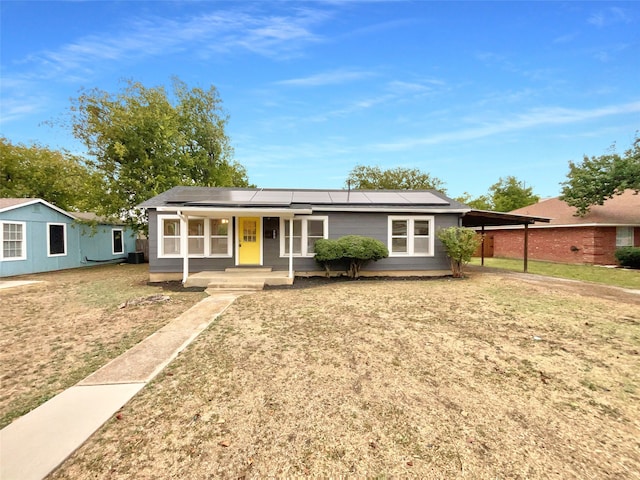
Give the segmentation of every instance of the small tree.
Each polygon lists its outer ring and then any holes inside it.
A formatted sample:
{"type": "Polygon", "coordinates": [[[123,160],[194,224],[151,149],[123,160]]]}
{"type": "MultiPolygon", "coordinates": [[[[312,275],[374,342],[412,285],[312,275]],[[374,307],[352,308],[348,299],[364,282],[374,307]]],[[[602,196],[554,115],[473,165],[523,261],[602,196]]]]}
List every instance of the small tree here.
{"type": "Polygon", "coordinates": [[[451,227],[437,231],[437,237],[443,244],[450,260],[453,277],[458,278],[464,278],[463,268],[469,262],[474,252],[480,244],[482,239],[481,235],[478,235],[474,230],[463,227],[451,227]]]}
{"type": "Polygon", "coordinates": [[[340,262],[345,262],[347,274],[351,278],[358,278],[361,269],[368,261],[376,261],[380,259],[388,257],[388,250],[386,246],[378,240],[372,238],[354,235],[349,235],[336,240],[329,240],[323,239],[317,241],[314,248],[316,261],[323,265],[328,276],[330,271],[331,265],[340,262]]]}

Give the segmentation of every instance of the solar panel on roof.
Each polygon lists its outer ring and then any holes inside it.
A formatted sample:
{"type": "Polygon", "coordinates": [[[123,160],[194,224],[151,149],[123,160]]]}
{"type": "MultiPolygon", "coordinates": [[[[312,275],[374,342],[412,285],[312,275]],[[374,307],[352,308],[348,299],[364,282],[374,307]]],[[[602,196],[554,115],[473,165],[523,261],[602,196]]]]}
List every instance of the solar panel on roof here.
{"type": "Polygon", "coordinates": [[[292,191],[293,196],[292,201],[294,203],[306,203],[327,204],[331,203],[331,197],[328,191],[292,191]]]}
{"type": "Polygon", "coordinates": [[[404,197],[409,203],[416,204],[443,205],[449,205],[449,202],[445,200],[430,192],[404,191],[398,194],[404,197]]]}
{"type": "Polygon", "coordinates": [[[290,205],[292,202],[292,191],[280,190],[259,190],[251,200],[250,204],[267,204],[290,205]]]}

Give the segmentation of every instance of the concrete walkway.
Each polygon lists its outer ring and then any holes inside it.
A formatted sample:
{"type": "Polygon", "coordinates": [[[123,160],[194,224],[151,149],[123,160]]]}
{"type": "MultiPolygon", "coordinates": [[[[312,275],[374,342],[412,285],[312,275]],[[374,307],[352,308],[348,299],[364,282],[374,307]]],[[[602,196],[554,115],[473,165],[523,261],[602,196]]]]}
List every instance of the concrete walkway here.
{"type": "Polygon", "coordinates": [[[85,379],[9,425],[0,431],[0,480],[21,480],[42,479],[55,469],[134,396],[187,346],[236,299],[237,295],[221,294],[206,298],[144,340],[85,379]]]}

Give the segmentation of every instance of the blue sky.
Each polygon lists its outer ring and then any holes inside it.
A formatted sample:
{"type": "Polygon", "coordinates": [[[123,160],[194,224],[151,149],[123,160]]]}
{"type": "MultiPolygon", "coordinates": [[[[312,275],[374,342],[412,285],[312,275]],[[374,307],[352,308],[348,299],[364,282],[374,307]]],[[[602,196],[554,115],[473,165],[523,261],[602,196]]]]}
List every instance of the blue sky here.
{"type": "Polygon", "coordinates": [[[191,86],[216,85],[230,117],[228,128],[237,161],[247,168],[250,181],[261,187],[342,188],[348,173],[356,164],[419,168],[443,180],[450,196],[483,194],[500,177],[514,175],[544,197],[558,195],[570,160],[581,160],[583,155],[601,155],[616,141],[619,152],[630,146],[640,122],[640,2],[413,2],[307,1],[216,2],[102,1],[42,2],[5,0],[0,4],[1,26],[0,134],[15,143],[35,142],[80,153],[85,151],[63,124],[71,102],[81,87],[117,91],[126,77],[149,86],[169,85],[174,74],[191,86]]]}

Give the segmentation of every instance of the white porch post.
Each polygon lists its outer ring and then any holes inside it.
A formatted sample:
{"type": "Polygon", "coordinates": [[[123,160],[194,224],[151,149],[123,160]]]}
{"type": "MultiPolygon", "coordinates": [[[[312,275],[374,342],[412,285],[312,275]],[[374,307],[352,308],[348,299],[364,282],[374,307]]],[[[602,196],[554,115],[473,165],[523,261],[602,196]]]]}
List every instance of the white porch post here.
{"type": "Polygon", "coordinates": [[[182,283],[185,284],[187,280],[189,272],[189,263],[188,240],[188,215],[183,215],[181,211],[178,212],[181,221],[180,232],[180,250],[183,255],[183,270],[182,283]]]}
{"type": "Polygon", "coordinates": [[[289,241],[289,278],[293,279],[293,236],[294,238],[293,231],[293,218],[289,218],[289,234],[290,232],[289,241]]]}

